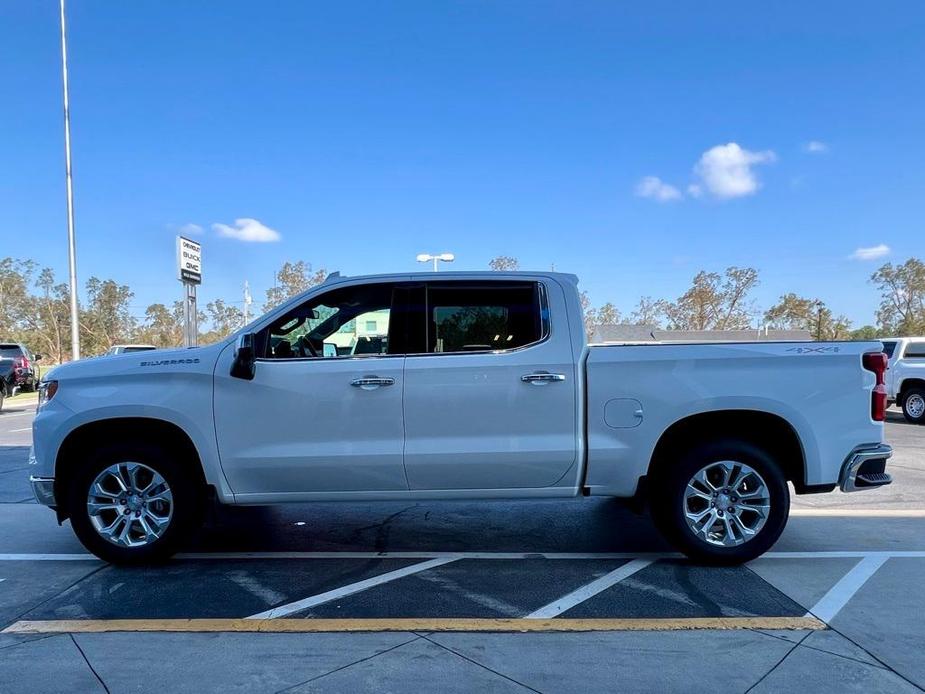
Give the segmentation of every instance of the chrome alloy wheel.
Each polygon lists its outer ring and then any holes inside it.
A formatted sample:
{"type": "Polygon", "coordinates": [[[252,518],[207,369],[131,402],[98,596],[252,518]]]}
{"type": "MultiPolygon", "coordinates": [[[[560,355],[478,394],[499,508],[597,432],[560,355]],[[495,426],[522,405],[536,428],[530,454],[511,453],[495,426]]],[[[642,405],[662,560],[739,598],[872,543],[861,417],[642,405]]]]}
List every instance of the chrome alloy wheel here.
{"type": "Polygon", "coordinates": [[[695,536],[710,544],[725,547],[737,546],[749,541],[759,533],[767,521],[770,510],[770,495],[764,479],[751,467],[741,462],[729,461],[718,461],[706,465],[689,480],[683,498],[683,512],[688,526],[695,536]]]}
{"type": "Polygon", "coordinates": [[[905,403],[907,412],[912,418],[917,419],[922,418],[923,414],[925,414],[925,399],[921,394],[915,393],[908,396],[905,403]]]}
{"type": "Polygon", "coordinates": [[[87,510],[90,521],[99,535],[116,545],[124,547],[138,547],[150,544],[160,538],[169,526],[173,512],[173,497],[169,486],[163,477],[149,466],[135,462],[121,462],[110,466],[99,473],[90,487],[87,502],[87,510]]]}

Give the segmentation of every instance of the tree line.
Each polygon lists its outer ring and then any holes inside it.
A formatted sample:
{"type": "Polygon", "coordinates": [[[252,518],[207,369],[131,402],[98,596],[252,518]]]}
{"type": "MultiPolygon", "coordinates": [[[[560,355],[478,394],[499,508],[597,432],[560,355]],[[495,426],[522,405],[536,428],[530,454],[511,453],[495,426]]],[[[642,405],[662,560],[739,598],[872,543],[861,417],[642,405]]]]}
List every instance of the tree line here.
{"type": "MultiPolygon", "coordinates": [[[[8,257],[0,260],[0,340],[22,342],[35,352],[45,355],[50,364],[70,360],[70,335],[71,325],[68,284],[58,282],[52,268],[41,268],[32,260],[8,257]]],[[[91,277],[85,283],[85,299],[79,303],[79,330],[82,353],[89,355],[102,354],[114,344],[142,343],[165,347],[181,346],[183,338],[184,309],[182,300],[148,305],[141,316],[132,311],[133,292],[129,286],[110,279],[91,277]]],[[[324,280],[327,273],[323,269],[314,271],[309,263],[286,262],[277,273],[275,285],[267,290],[263,310],[267,311],[287,299],[324,280]]],[[[222,339],[243,325],[244,315],[241,307],[220,298],[209,302],[199,311],[200,343],[205,344],[222,339]]]]}
{"type": "MultiPolygon", "coordinates": [[[[626,323],[681,330],[744,329],[765,326],[776,329],[804,329],[819,340],[866,339],[880,336],[925,334],[925,263],[914,257],[899,265],[884,264],[869,279],[882,298],[873,324],[856,327],[843,315],[838,315],[819,298],[786,293],[769,309],[758,313],[751,295],[760,282],[757,268],[730,267],[723,272],[697,272],[685,293],[673,300],[642,296],[630,314],[624,315],[611,301],[595,307],[585,292],[581,294],[586,327],[590,335],[600,325],[626,323]]],[[[69,360],[70,320],[67,283],[58,282],[53,270],[26,259],[5,258],[0,261],[0,340],[21,341],[53,363],[69,360]]],[[[85,299],[79,304],[79,327],[82,349],[88,355],[101,354],[114,344],[137,342],[170,348],[182,344],[183,301],[150,304],[140,316],[131,310],[134,294],[128,285],[91,276],[85,284],[85,299]]],[[[277,271],[275,285],[267,290],[262,307],[264,312],[324,280],[328,272],[303,261],[287,262],[277,271]]],[[[219,298],[206,304],[199,317],[203,345],[223,338],[244,324],[243,308],[219,298]]],[[[515,257],[499,256],[489,262],[490,269],[500,271],[519,270],[519,262],[515,257]]]]}
{"type": "MultiPolygon", "coordinates": [[[[729,267],[723,273],[700,271],[694,276],[690,287],[674,301],[643,296],[629,315],[624,315],[611,301],[595,308],[586,292],[581,293],[586,329],[590,336],[601,325],[626,323],[679,330],[726,330],[765,327],[773,329],[806,330],[817,340],[869,339],[894,335],[925,335],[925,263],[917,258],[911,258],[901,264],[886,263],[871,275],[870,282],[880,293],[881,300],[873,323],[855,327],[847,317],[837,314],[820,298],[803,296],[791,292],[782,295],[774,305],[762,312],[757,310],[751,295],[759,283],[759,270],[749,267],[729,267]]],[[[500,271],[518,270],[520,265],[516,257],[498,256],[490,261],[489,269],[500,271]]]]}

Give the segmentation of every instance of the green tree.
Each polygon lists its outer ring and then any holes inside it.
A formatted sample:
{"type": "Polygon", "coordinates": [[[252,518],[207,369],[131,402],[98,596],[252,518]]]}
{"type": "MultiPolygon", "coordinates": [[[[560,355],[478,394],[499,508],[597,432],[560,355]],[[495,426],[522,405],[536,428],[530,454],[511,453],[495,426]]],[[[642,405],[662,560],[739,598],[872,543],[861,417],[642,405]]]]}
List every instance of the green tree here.
{"type": "Polygon", "coordinates": [[[870,325],[865,325],[850,332],[850,339],[855,340],[872,340],[881,337],[881,331],[874,326],[870,325]]]}
{"type": "Polygon", "coordinates": [[[40,290],[39,294],[30,296],[23,319],[26,326],[24,341],[36,351],[44,355],[49,363],[60,363],[70,358],[69,342],[70,328],[69,292],[67,283],[56,283],[53,269],[43,268],[34,285],[40,290]]]}
{"type": "Polygon", "coordinates": [[[313,270],[312,265],[302,261],[284,263],[280,270],[276,273],[274,286],[266,291],[267,299],[263,307],[263,311],[268,311],[287,300],[324,281],[328,274],[325,269],[313,270]]]}
{"type": "Polygon", "coordinates": [[[134,294],[127,285],[121,285],[112,280],[103,280],[92,276],[86,283],[87,300],[85,309],[81,312],[80,325],[82,334],[81,343],[87,354],[95,354],[104,352],[114,344],[128,342],[136,331],[137,321],[130,313],[129,304],[134,294]]]}
{"type": "Polygon", "coordinates": [[[872,275],[871,281],[881,291],[881,301],[877,314],[878,324],[884,334],[900,336],[920,335],[925,333],[925,264],[919,258],[910,258],[905,263],[895,266],[890,263],[885,264],[872,275]]]}
{"type": "Polygon", "coordinates": [[[843,315],[836,316],[821,300],[798,296],[794,293],[789,293],[780,297],[779,302],[766,311],[764,315],[765,322],[769,327],[777,329],[799,329],[808,330],[816,340],[835,340],[846,339],[849,335],[851,322],[843,315]]]}
{"type": "Polygon", "coordinates": [[[648,326],[661,327],[662,323],[662,318],[665,314],[666,308],[666,302],[663,300],[656,300],[649,296],[644,296],[639,299],[636,307],[631,315],[631,323],[635,325],[643,325],[648,326]]]}
{"type": "Polygon", "coordinates": [[[686,330],[700,330],[715,329],[719,330],[748,328],[750,324],[748,294],[759,284],[758,271],[753,268],[728,267],[723,275],[713,272],[700,271],[694,278],[691,286],[676,302],[665,304],[665,313],[671,328],[686,330]]]}
{"type": "Polygon", "coordinates": [[[28,311],[30,296],[29,289],[36,265],[33,261],[7,257],[0,260],[0,329],[14,337],[18,336],[25,327],[23,318],[28,311]]]}
{"type": "Polygon", "coordinates": [[[203,343],[215,342],[226,337],[233,332],[243,326],[244,320],[243,311],[236,306],[228,305],[221,299],[217,299],[206,304],[206,312],[211,322],[211,330],[203,335],[201,339],[203,343]]]}
{"type": "Polygon", "coordinates": [[[510,256],[498,256],[489,261],[489,268],[494,271],[516,271],[520,269],[520,264],[518,259],[510,256]]]}

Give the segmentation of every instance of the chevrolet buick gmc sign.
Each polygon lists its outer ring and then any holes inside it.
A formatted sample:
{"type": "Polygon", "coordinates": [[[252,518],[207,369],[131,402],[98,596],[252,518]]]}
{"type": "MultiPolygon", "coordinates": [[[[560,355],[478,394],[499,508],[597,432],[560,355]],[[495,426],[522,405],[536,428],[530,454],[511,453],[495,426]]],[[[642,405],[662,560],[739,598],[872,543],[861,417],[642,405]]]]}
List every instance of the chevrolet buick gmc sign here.
{"type": "Polygon", "coordinates": [[[177,238],[177,256],[178,278],[182,281],[196,284],[200,284],[202,279],[201,260],[201,243],[179,236],[177,238]]]}

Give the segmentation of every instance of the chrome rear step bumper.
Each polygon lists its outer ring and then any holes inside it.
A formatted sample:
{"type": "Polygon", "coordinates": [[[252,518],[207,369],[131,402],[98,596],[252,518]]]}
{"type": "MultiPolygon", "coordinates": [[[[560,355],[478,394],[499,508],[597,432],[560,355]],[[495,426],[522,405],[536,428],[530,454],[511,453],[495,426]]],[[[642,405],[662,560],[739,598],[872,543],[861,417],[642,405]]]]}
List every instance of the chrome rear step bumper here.
{"type": "Polygon", "coordinates": [[[887,485],[892,482],[892,477],[885,472],[886,461],[893,455],[892,447],[886,444],[880,444],[876,446],[860,448],[855,450],[842,465],[839,481],[839,487],[844,492],[860,491],[887,485]]]}

